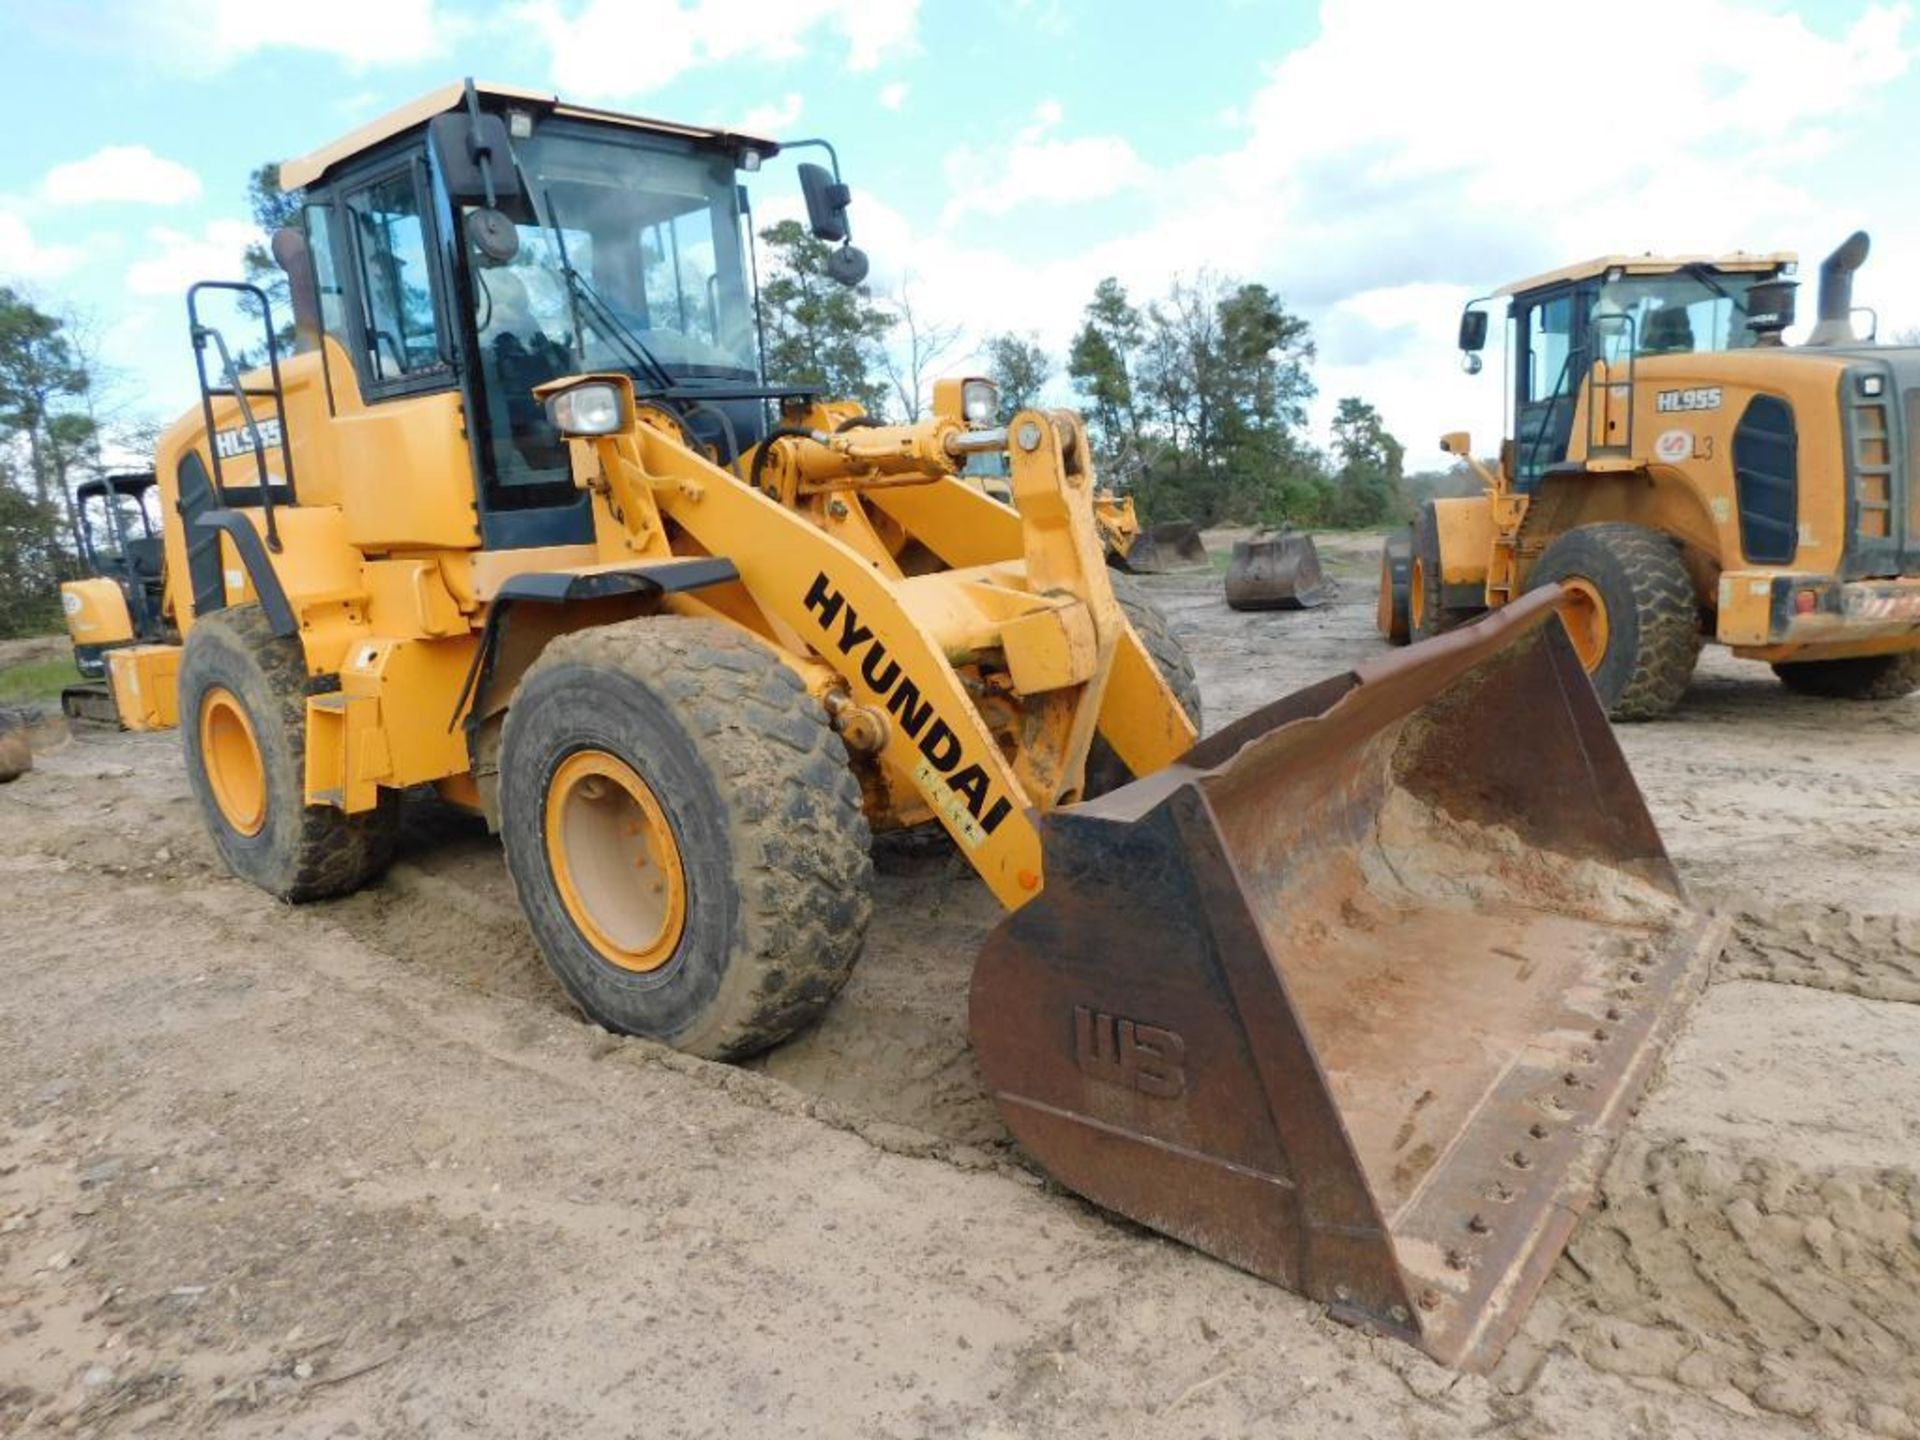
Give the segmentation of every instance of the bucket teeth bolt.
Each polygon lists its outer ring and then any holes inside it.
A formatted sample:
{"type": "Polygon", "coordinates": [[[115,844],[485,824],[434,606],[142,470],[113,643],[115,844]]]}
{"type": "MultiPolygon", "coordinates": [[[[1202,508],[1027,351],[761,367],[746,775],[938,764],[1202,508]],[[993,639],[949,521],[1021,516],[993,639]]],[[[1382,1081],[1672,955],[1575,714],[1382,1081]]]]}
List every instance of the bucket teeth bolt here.
{"type": "Polygon", "coordinates": [[[1491,1227],[1481,1214],[1476,1213],[1470,1217],[1467,1223],[1467,1227],[1472,1233],[1484,1235],[1490,1233],[1491,1227]]]}

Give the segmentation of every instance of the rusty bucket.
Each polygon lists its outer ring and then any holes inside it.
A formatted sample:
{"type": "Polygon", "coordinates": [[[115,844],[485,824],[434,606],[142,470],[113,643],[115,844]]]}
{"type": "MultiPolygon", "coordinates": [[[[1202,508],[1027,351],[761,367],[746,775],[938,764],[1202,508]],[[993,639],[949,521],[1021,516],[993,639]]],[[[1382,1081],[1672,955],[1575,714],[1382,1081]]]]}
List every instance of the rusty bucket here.
{"type": "Polygon", "coordinates": [[[1190,521],[1176,520],[1162,522],[1149,526],[1138,535],[1126,557],[1126,569],[1134,573],[1154,574],[1206,569],[1211,563],[1197,525],[1190,521]]]}
{"type": "Polygon", "coordinates": [[[1334,597],[1335,585],[1322,569],[1311,536],[1288,529],[1236,541],[1224,584],[1227,604],[1235,610],[1307,609],[1322,606],[1334,597]]]}
{"type": "Polygon", "coordinates": [[[982,1073],[1013,1136],[1061,1182],[1105,1207],[1326,1304],[1336,1316],[1412,1341],[1444,1363],[1477,1370],[1491,1366],[1565,1243],[1613,1143],[1725,936],[1719,922],[1691,908],[1597,700],[1561,628],[1551,586],[1461,630],[1373,661],[1274,703],[1201,742],[1174,767],[1044,819],[1045,887],[992,933],[974,972],[970,1023],[982,1073]]]}

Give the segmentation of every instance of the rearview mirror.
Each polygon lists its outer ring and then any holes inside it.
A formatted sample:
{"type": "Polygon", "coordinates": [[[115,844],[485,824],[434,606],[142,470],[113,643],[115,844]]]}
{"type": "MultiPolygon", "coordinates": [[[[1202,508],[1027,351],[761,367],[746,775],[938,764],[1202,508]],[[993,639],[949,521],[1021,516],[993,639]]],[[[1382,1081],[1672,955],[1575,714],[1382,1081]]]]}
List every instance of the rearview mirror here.
{"type": "Polygon", "coordinates": [[[437,155],[449,198],[456,204],[498,205],[501,200],[520,195],[518,176],[513,166],[506,122],[498,115],[455,112],[437,116],[429,122],[429,136],[437,155]]]}
{"type": "Polygon", "coordinates": [[[831,278],[844,287],[851,288],[860,284],[868,275],[869,263],[866,254],[858,248],[850,245],[843,245],[828,254],[826,265],[827,272],[831,278]]]}
{"type": "Polygon", "coordinates": [[[850,229],[846,211],[851,199],[850,188],[838,181],[825,167],[803,162],[798,169],[812,234],[823,241],[838,242],[849,239],[850,229]]]}
{"type": "Polygon", "coordinates": [[[1469,308],[1462,313],[1459,330],[1458,344],[1462,351],[1471,353],[1480,351],[1485,347],[1488,330],[1488,313],[1483,310],[1469,308]]]}

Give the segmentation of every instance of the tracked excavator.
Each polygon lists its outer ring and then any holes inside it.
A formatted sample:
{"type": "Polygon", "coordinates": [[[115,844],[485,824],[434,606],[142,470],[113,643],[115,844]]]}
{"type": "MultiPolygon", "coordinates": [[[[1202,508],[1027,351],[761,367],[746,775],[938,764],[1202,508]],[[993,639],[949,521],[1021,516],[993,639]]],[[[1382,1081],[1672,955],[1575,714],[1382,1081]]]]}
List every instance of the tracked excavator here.
{"type": "MultiPolygon", "coordinates": [[[[179,725],[189,777],[215,846],[236,873],[294,902],[339,895],[376,877],[391,855],[402,792],[429,787],[495,825],[532,932],[557,981],[595,1023],[724,1061],[775,1045],[827,1007],[862,948],[875,830],[939,825],[1008,912],[977,962],[969,1005],[980,1070],[1014,1136],[1048,1172],[1096,1202],[1464,1367],[1489,1365],[1560,1249],[1608,1149],[1719,941],[1715,924],[1690,907],[1547,593],[1274,702],[1204,738],[1192,668],[1145,593],[1104,564],[1088,435],[1075,414],[1029,408],[1003,424],[984,381],[943,381],[923,421],[887,425],[812,386],[769,382],[758,354],[745,176],[803,145],[595,110],[526,88],[451,85],[281,169],[302,199],[302,225],[277,237],[299,340],[283,354],[265,294],[238,286],[259,329],[250,366],[209,314],[231,285],[198,284],[187,302],[202,401],[159,440],[168,618],[183,640],[106,651],[121,716],[132,726],[179,725]],[[1005,456],[1011,504],[961,478],[968,455],[1005,456]]],[[[850,243],[849,194],[832,156],[798,168],[810,223],[850,283],[867,267],[850,243]]]]}

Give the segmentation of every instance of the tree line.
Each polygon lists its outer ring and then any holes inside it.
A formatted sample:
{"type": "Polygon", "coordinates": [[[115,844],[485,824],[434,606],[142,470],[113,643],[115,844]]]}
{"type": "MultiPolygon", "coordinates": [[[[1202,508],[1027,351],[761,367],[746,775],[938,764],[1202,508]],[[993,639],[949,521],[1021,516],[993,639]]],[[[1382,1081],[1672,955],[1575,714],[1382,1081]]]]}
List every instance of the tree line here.
{"type": "MultiPolygon", "coordinates": [[[[1373,406],[1358,396],[1338,401],[1329,448],[1319,449],[1307,435],[1307,408],[1314,396],[1312,328],[1267,287],[1205,272],[1191,279],[1176,279],[1163,297],[1138,306],[1116,278],[1099,282],[1062,364],[1030,334],[1004,332],[987,336],[977,352],[981,369],[998,384],[1006,414],[1039,402],[1055,378],[1063,374],[1086,416],[1102,481],[1132,495],[1145,520],[1184,518],[1200,522],[1365,527],[1401,517],[1404,451],[1373,406]]],[[[811,384],[861,402],[872,414],[917,419],[935,362],[958,350],[959,330],[930,324],[915,311],[905,290],[891,300],[836,285],[825,270],[830,249],[791,220],[761,231],[772,264],[762,295],[770,378],[811,384]]]]}
{"type": "Polygon", "coordinates": [[[75,485],[100,471],[103,430],[96,406],[96,370],[82,326],[42,309],[24,292],[0,285],[0,637],[42,632],[59,625],[58,584],[77,573],[72,543],[75,485]]]}

